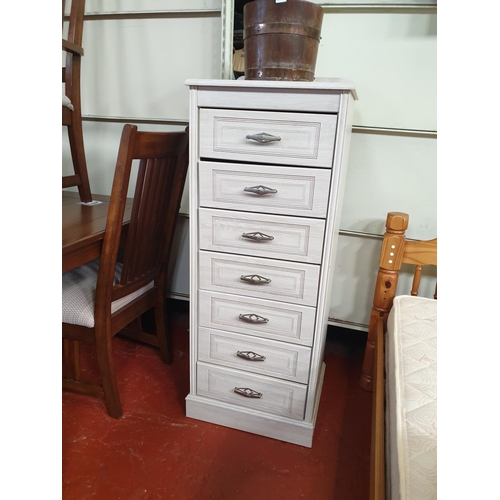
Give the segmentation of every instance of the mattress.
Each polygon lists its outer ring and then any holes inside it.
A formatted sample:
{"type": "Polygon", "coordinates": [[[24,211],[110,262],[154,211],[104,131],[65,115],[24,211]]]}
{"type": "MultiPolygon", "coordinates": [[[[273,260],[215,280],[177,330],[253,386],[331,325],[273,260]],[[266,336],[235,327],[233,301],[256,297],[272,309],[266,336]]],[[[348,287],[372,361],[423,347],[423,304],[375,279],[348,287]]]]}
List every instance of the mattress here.
{"type": "Polygon", "coordinates": [[[403,295],[395,298],[388,318],[386,344],[386,452],[388,457],[387,490],[390,500],[428,500],[437,498],[437,300],[403,295]]]}

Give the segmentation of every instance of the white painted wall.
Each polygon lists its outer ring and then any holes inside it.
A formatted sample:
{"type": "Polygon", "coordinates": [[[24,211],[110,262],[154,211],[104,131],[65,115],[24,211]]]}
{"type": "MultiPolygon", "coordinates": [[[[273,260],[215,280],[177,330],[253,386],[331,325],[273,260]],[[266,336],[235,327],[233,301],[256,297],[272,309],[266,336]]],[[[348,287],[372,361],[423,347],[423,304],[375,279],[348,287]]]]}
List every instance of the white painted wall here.
{"type": "MultiPolygon", "coordinates": [[[[355,82],[359,97],[355,107],[354,127],[341,223],[341,230],[330,312],[330,322],[358,329],[367,329],[386,213],[390,211],[403,211],[410,214],[408,237],[416,239],[434,238],[437,234],[436,183],[436,10],[431,1],[410,0],[367,2],[363,0],[313,0],[324,7],[325,12],[316,70],[316,76],[349,78],[355,82]]],[[[227,56],[223,41],[230,33],[224,15],[231,10],[231,0],[87,0],[83,42],[85,50],[82,67],[82,100],[86,149],[91,187],[94,193],[109,194],[123,123],[134,123],[144,130],[182,130],[188,123],[188,91],[183,82],[189,78],[219,78],[227,56]]],[[[179,224],[171,269],[170,291],[175,296],[188,298],[188,217],[183,216],[179,224]]],[[[71,163],[65,133],[63,133],[63,173],[69,171],[71,163]]],[[[188,190],[186,186],[180,213],[188,214],[188,190]]],[[[431,280],[424,280],[425,295],[432,295],[431,280]]],[[[409,278],[402,276],[400,287],[409,285],[409,278]]]]}
{"type": "MultiPolygon", "coordinates": [[[[437,18],[435,9],[421,8],[422,2],[408,2],[402,7],[386,7],[386,2],[379,2],[379,8],[362,6],[362,2],[350,2],[350,8],[334,6],[340,2],[329,1],[334,7],[326,7],[316,69],[316,76],[344,76],[356,82],[359,99],[356,103],[353,134],[341,222],[341,229],[330,311],[330,322],[366,330],[372,302],[386,213],[390,211],[407,212],[410,216],[409,238],[428,239],[437,236],[437,192],[436,95],[436,53],[437,18]]],[[[434,291],[432,278],[423,279],[422,295],[431,296],[434,291]]],[[[409,274],[403,273],[398,289],[410,291],[411,283],[409,274]]]]}
{"type": "Polygon", "coordinates": [[[355,82],[360,100],[356,103],[354,124],[363,126],[426,130],[436,130],[436,14],[404,12],[400,13],[373,13],[361,10],[357,12],[325,12],[316,70],[316,76],[346,76],[355,82]]]}

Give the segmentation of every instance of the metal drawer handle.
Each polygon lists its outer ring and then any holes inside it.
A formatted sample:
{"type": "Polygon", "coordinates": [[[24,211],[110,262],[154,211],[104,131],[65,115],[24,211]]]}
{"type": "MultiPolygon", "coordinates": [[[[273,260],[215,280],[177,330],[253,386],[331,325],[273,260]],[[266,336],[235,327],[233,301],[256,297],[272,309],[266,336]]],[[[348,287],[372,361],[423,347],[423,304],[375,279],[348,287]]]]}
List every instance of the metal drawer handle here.
{"type": "Polygon", "coordinates": [[[256,314],[250,313],[248,314],[241,314],[239,315],[239,319],[246,322],[257,324],[264,324],[269,322],[269,319],[258,315],[256,314]]]}
{"type": "Polygon", "coordinates": [[[256,274],[252,274],[250,275],[242,275],[240,278],[242,281],[253,284],[267,284],[271,282],[271,279],[266,278],[262,276],[256,274]]]}
{"type": "Polygon", "coordinates": [[[263,394],[249,388],[242,388],[234,387],[234,392],[243,396],[250,398],[260,398],[264,395],[263,394]]]}
{"type": "Polygon", "coordinates": [[[262,185],[256,185],[258,186],[246,187],[244,188],[244,192],[248,192],[253,193],[258,195],[275,194],[278,192],[277,189],[270,188],[262,185]]]}
{"type": "Polygon", "coordinates": [[[257,231],[256,232],[244,233],[243,232],[242,237],[248,239],[258,241],[270,241],[274,240],[274,236],[268,235],[264,233],[257,231]]]}
{"type": "Polygon", "coordinates": [[[263,361],[267,358],[265,356],[258,354],[252,351],[237,351],[237,356],[238,356],[250,361],[263,361]]]}
{"type": "Polygon", "coordinates": [[[260,143],[264,143],[275,142],[282,140],[280,139],[282,138],[263,132],[258,134],[248,135],[246,137],[247,139],[254,140],[260,143]]]}

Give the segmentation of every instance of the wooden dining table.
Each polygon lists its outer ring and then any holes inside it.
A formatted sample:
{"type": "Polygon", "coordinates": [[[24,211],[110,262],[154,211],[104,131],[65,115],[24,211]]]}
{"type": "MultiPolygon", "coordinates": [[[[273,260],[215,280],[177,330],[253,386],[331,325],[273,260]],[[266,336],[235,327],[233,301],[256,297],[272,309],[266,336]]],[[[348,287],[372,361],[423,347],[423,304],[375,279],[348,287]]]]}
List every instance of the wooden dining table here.
{"type": "MultiPolygon", "coordinates": [[[[66,272],[90,261],[100,257],[104,236],[110,196],[104,195],[92,195],[93,200],[100,203],[88,205],[80,203],[78,192],[62,191],[62,273],[66,272]]],[[[127,199],[125,208],[123,224],[123,236],[127,232],[132,210],[132,199],[127,199]]]]}

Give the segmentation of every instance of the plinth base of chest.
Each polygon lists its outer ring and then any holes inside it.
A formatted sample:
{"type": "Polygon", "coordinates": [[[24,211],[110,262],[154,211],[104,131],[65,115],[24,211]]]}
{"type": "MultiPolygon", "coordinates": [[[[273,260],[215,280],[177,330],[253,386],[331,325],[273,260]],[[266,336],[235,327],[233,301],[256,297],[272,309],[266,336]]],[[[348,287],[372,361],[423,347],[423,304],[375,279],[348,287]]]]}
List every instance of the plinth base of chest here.
{"type": "Polygon", "coordinates": [[[312,447],[314,431],[326,365],[323,363],[319,378],[312,421],[308,422],[295,420],[238,407],[230,404],[191,394],[186,397],[186,416],[192,418],[275,439],[310,448],[312,447]]]}

